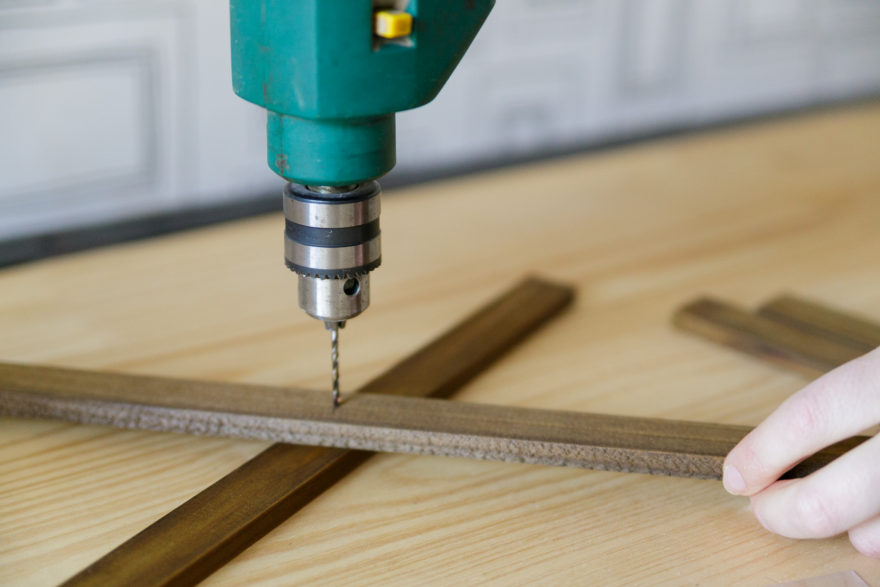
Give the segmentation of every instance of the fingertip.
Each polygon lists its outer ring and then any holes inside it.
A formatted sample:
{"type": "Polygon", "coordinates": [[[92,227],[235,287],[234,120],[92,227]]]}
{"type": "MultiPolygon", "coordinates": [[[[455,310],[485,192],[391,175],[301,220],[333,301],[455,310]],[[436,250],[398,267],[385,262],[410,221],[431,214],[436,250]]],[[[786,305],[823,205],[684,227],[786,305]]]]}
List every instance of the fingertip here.
{"type": "Polygon", "coordinates": [[[761,514],[756,498],[753,495],[750,499],[750,509],[752,513],[761,526],[768,530],[772,531],[767,525],[764,520],[761,514]]]}
{"type": "Polygon", "coordinates": [[[742,495],[746,494],[747,486],[745,481],[742,475],[736,467],[732,465],[725,465],[723,469],[723,478],[722,480],[725,490],[734,495],[742,495]]]}
{"type": "Polygon", "coordinates": [[[778,525],[778,517],[775,512],[774,507],[774,495],[780,487],[786,484],[785,482],[778,482],[763,490],[749,496],[750,510],[761,526],[768,531],[777,534],[782,534],[778,525]]]}
{"type": "Polygon", "coordinates": [[[724,462],[723,469],[724,475],[723,479],[725,488],[734,495],[751,496],[761,492],[778,480],[785,469],[776,472],[773,467],[766,465],[768,458],[772,458],[772,454],[768,456],[768,452],[762,439],[755,433],[759,431],[760,426],[744,437],[728,454],[724,462]]]}
{"type": "Polygon", "coordinates": [[[875,559],[880,558],[880,517],[849,530],[848,534],[850,541],[857,551],[863,555],[875,559]]]}
{"type": "Polygon", "coordinates": [[[762,493],[749,496],[750,502],[750,510],[760,525],[766,530],[775,534],[785,535],[780,529],[772,523],[774,520],[773,512],[771,509],[769,518],[766,509],[766,496],[762,493]]]}
{"type": "Polygon", "coordinates": [[[763,483],[762,475],[760,475],[760,462],[757,454],[753,449],[753,442],[750,433],[735,447],[728,453],[723,466],[723,484],[726,490],[733,495],[748,496],[755,494],[770,483],[763,483]]]}
{"type": "Polygon", "coordinates": [[[880,545],[872,543],[865,543],[859,539],[855,539],[850,535],[850,541],[858,552],[864,556],[876,559],[880,559],[880,545]]]}

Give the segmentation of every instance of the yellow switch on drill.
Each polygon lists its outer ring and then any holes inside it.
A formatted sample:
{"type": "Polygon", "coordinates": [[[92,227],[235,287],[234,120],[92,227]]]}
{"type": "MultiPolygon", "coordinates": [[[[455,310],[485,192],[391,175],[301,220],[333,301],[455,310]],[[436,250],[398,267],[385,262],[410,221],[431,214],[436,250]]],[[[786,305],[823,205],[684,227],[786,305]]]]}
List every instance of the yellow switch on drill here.
{"type": "Polygon", "coordinates": [[[377,36],[388,39],[394,39],[410,35],[412,31],[412,15],[408,12],[397,10],[381,10],[374,13],[374,32],[377,36]]]}

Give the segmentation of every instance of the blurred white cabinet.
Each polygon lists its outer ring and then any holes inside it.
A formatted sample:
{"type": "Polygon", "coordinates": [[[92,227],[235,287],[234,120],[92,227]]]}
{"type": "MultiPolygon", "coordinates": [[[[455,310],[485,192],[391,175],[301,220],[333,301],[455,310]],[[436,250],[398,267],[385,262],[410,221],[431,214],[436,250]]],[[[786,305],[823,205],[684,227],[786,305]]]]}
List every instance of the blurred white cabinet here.
{"type": "Polygon", "coordinates": [[[264,167],[263,112],[234,97],[229,80],[228,21],[224,2],[150,1],[0,2],[0,238],[128,217],[185,206],[203,201],[263,195],[279,183],[264,167]]]}

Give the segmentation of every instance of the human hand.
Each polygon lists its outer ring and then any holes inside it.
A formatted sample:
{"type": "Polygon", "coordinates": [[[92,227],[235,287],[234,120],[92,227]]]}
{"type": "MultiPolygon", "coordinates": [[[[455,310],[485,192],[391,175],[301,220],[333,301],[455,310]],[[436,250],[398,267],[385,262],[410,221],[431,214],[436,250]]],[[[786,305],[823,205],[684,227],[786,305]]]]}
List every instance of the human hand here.
{"type": "Polygon", "coordinates": [[[750,496],[752,510],[760,523],[769,531],[792,538],[826,538],[848,530],[850,540],[858,551],[870,557],[880,558],[880,435],[871,438],[818,471],[802,479],[777,481],[781,475],[801,460],[836,442],[858,434],[880,422],[880,348],[873,351],[830,372],[810,384],[784,402],[729,453],[724,464],[723,486],[732,494],[750,496]]]}

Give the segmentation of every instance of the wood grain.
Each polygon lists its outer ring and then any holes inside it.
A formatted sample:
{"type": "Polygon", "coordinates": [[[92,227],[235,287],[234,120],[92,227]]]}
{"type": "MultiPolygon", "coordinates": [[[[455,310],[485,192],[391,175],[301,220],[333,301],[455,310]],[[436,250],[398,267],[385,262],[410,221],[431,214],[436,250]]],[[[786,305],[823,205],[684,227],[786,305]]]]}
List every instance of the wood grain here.
{"type": "Polygon", "coordinates": [[[821,337],[834,339],[844,345],[850,346],[857,352],[861,354],[867,353],[880,345],[880,325],[866,318],[799,297],[788,295],[784,295],[773,299],[759,307],[757,313],[761,316],[769,319],[821,337]]]}
{"type": "Polygon", "coordinates": [[[728,303],[710,298],[701,298],[684,306],[674,314],[673,322],[679,328],[811,377],[816,377],[861,355],[864,351],[818,332],[807,332],[798,327],[773,320],[728,303]]]}
{"type": "MultiPolygon", "coordinates": [[[[385,452],[438,455],[592,469],[712,479],[721,479],[723,458],[750,429],[741,426],[476,404],[378,394],[354,394],[335,410],[326,393],[282,388],[169,380],[164,386],[161,379],[43,367],[0,364],[0,414],[23,417],[52,418],[81,423],[194,434],[229,436],[250,439],[385,452]]],[[[787,476],[803,476],[816,470],[867,438],[853,438],[805,460],[787,476]]]]}
{"type": "MultiPolygon", "coordinates": [[[[275,444],[68,580],[66,585],[189,585],[199,582],[269,532],[370,456],[365,452],[284,444],[275,444]]],[[[533,278],[524,281],[360,389],[359,394],[383,393],[388,395],[447,397],[522,339],[570,304],[574,292],[568,287],[533,278]]],[[[59,369],[45,370],[44,390],[91,389],[95,397],[105,397],[131,384],[145,397],[181,405],[193,398],[222,405],[248,405],[251,396],[263,396],[270,411],[287,404],[287,396],[313,397],[318,405],[330,406],[329,395],[244,385],[197,382],[116,374],[111,375],[59,369]]],[[[16,383],[27,385],[24,368],[7,365],[0,368],[4,389],[13,389],[16,383]]]]}

